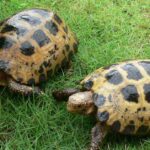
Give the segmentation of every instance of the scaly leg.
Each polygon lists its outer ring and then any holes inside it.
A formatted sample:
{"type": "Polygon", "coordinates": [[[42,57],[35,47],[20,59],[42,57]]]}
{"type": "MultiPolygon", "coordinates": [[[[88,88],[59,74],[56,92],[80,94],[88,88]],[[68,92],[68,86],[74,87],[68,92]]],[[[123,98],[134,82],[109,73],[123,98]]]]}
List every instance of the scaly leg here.
{"type": "Polygon", "coordinates": [[[105,138],[106,134],[107,134],[107,130],[105,126],[100,123],[98,123],[95,125],[96,126],[92,128],[92,138],[91,143],[90,150],[100,150],[99,147],[99,145],[100,147],[102,143],[104,138],[105,138]]]}
{"type": "Polygon", "coordinates": [[[81,91],[80,89],[68,88],[70,89],[61,90],[53,91],[53,93],[52,93],[54,98],[58,101],[67,101],[70,95],[71,96],[73,94],[77,93],[81,91]]]}
{"type": "Polygon", "coordinates": [[[39,88],[40,87],[35,87],[37,86],[33,87],[27,85],[23,85],[18,83],[12,79],[9,79],[8,84],[8,86],[12,91],[22,93],[20,94],[27,95],[35,94],[39,95],[44,94],[39,88]]]}

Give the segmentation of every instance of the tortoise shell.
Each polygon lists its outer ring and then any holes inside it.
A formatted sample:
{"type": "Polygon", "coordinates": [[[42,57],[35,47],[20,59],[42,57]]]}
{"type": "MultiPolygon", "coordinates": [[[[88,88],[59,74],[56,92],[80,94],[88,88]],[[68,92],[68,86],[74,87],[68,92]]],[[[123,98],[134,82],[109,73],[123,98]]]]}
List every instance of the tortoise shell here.
{"type": "Polygon", "coordinates": [[[58,15],[51,11],[40,9],[32,9],[30,10],[26,10],[21,12],[2,22],[1,21],[0,34],[0,69],[10,76],[15,80],[20,83],[29,85],[38,84],[41,82],[47,80],[48,76],[52,75],[61,67],[66,65],[70,58],[73,53],[77,51],[77,44],[78,46],[77,40],[74,35],[60,18],[58,15]]]}
{"type": "Polygon", "coordinates": [[[150,60],[135,60],[131,61],[122,62],[108,67],[101,68],[97,70],[93,73],[84,79],[81,83],[87,90],[91,90],[93,93],[93,99],[95,104],[97,108],[97,117],[99,121],[105,123],[111,130],[125,134],[139,135],[146,134],[150,131],[150,60]]]}

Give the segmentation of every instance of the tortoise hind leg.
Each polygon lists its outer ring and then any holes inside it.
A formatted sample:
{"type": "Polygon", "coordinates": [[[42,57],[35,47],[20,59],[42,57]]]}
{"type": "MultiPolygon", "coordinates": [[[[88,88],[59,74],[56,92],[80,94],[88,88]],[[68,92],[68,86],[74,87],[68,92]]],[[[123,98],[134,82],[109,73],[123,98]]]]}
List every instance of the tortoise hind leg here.
{"type": "Polygon", "coordinates": [[[99,145],[100,147],[102,143],[104,138],[105,138],[106,134],[107,134],[107,130],[104,124],[103,126],[101,123],[97,123],[95,126],[95,127],[92,128],[92,138],[90,148],[90,150],[100,150],[99,147],[99,145]]]}
{"type": "Polygon", "coordinates": [[[35,94],[40,95],[44,93],[38,88],[40,87],[32,87],[27,85],[23,85],[19,83],[18,83],[12,79],[10,78],[8,82],[8,86],[12,91],[22,93],[20,94],[27,95],[35,94]]]}

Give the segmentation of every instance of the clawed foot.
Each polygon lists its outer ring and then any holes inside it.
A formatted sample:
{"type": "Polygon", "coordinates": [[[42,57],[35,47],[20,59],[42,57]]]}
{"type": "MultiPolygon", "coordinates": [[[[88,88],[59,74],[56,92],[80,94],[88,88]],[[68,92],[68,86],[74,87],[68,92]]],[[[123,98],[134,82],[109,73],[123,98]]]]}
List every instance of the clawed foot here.
{"type": "Polygon", "coordinates": [[[95,127],[93,127],[91,132],[92,136],[91,145],[90,146],[90,150],[100,150],[100,147],[103,141],[103,140],[105,137],[107,133],[107,131],[104,125],[101,125],[101,123],[97,123],[95,127]]]}

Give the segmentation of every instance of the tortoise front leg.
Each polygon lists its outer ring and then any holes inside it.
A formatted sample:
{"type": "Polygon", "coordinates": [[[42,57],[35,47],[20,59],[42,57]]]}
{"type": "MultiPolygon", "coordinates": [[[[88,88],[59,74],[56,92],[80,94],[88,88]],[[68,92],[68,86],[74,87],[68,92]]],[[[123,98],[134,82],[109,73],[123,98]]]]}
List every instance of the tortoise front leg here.
{"type": "Polygon", "coordinates": [[[27,95],[35,94],[40,95],[44,93],[38,88],[40,87],[34,86],[36,87],[32,87],[27,85],[23,85],[18,83],[12,79],[10,78],[8,81],[8,86],[12,91],[22,93],[20,94],[27,95]]]}
{"type": "Polygon", "coordinates": [[[72,88],[67,88],[69,89],[59,90],[53,91],[53,93],[52,93],[54,98],[58,101],[67,101],[69,97],[70,96],[81,91],[80,89],[72,88]]]}
{"type": "Polygon", "coordinates": [[[95,125],[96,126],[92,128],[92,138],[91,143],[90,150],[100,150],[99,147],[99,145],[100,147],[102,143],[104,138],[105,138],[106,134],[107,134],[107,130],[105,126],[100,123],[98,123],[95,125]]]}

